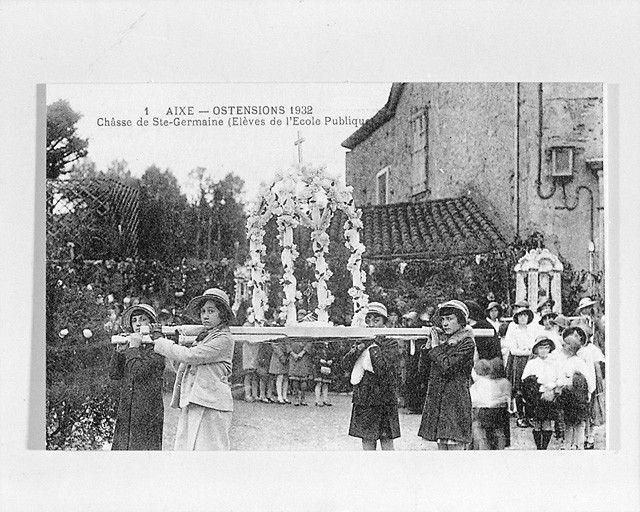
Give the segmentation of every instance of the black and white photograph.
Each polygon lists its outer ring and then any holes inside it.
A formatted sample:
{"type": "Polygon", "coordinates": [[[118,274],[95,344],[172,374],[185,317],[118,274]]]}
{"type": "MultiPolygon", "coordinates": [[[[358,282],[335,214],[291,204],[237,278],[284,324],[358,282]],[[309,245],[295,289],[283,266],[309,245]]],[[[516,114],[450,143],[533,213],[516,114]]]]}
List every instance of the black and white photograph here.
{"type": "Polygon", "coordinates": [[[505,510],[637,511],[640,502],[637,425],[640,349],[631,330],[638,310],[638,139],[640,131],[639,13],[638,0],[517,3],[502,1],[351,2],[302,0],[251,2],[27,2],[0,6],[0,88],[0,216],[3,230],[0,318],[5,339],[0,365],[0,508],[10,510],[250,510],[254,511],[505,510]]]}
{"type": "Polygon", "coordinates": [[[600,83],[481,83],[97,85],[47,86],[47,450],[341,450],[368,449],[583,450],[606,449],[606,380],[603,121],[604,86],[600,83]],[[203,316],[209,295],[220,317],[216,323],[203,316]]]}

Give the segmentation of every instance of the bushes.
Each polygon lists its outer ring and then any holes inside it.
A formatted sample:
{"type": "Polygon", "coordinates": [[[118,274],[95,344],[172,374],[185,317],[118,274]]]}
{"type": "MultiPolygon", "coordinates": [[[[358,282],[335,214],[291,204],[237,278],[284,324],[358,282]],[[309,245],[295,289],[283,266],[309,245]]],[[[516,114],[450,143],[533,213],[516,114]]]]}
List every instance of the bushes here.
{"type": "Polygon", "coordinates": [[[504,262],[500,257],[489,256],[478,264],[474,255],[449,260],[427,261],[408,261],[400,272],[400,261],[372,262],[374,272],[367,277],[367,292],[370,296],[370,300],[378,300],[390,307],[395,305],[403,313],[406,308],[422,309],[429,305],[434,305],[452,298],[462,298],[483,303],[487,292],[492,291],[503,300],[507,300],[509,282],[506,274],[503,270],[504,262]]]}
{"type": "Polygon", "coordinates": [[[118,390],[108,379],[108,365],[112,349],[103,327],[106,308],[100,302],[98,292],[93,288],[92,281],[86,282],[75,265],[48,263],[46,277],[46,340],[46,379],[47,385],[46,408],[46,449],[99,449],[112,434],[118,390]],[[86,340],[82,333],[83,329],[90,329],[94,335],[86,340]],[[70,333],[62,339],[57,334],[64,328],[70,333]]]}
{"type": "Polygon", "coordinates": [[[46,445],[47,449],[99,449],[113,436],[119,389],[119,385],[110,381],[108,374],[108,368],[112,347],[102,342],[85,346],[47,347],[46,445]]]}
{"type": "Polygon", "coordinates": [[[100,310],[104,311],[110,294],[116,302],[122,303],[125,297],[139,296],[148,302],[157,301],[164,306],[171,304],[180,309],[186,306],[189,299],[202,293],[205,289],[214,285],[232,294],[234,286],[235,261],[224,258],[218,261],[204,261],[192,259],[184,259],[178,264],[168,264],[153,260],[137,260],[129,259],[121,261],[108,260],[61,262],[47,262],[47,311],[65,314],[65,321],[74,320],[86,322],[87,317],[92,317],[100,310]]]}

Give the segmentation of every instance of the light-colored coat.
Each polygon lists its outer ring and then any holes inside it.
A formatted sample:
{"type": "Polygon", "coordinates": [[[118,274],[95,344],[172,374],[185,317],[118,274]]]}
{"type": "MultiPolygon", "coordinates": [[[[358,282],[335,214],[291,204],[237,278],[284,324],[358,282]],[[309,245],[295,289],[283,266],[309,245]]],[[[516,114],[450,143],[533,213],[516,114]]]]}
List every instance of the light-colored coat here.
{"type": "Polygon", "coordinates": [[[229,379],[231,374],[234,343],[227,326],[212,329],[202,340],[197,342],[191,347],[180,346],[169,340],[162,338],[155,341],[155,351],[172,360],[180,363],[177,371],[171,403],[171,408],[185,407],[190,403],[196,404],[221,411],[233,411],[233,401],[229,379]]]}

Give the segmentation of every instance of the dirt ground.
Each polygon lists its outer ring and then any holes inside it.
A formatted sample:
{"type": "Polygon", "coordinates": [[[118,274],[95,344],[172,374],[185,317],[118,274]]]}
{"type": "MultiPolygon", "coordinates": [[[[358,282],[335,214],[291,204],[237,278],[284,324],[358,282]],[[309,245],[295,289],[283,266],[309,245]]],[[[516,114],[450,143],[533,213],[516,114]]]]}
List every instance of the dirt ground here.
{"type": "MultiPolygon", "coordinates": [[[[266,404],[260,402],[248,403],[241,400],[235,400],[231,431],[231,449],[242,451],[338,451],[361,450],[361,440],[347,435],[351,409],[351,394],[330,394],[331,407],[315,407],[313,393],[307,393],[308,406],[304,407],[289,405],[266,404]]],[[[421,418],[419,414],[411,414],[400,408],[400,417],[401,437],[395,440],[395,450],[437,450],[437,444],[423,441],[417,434],[421,418]]],[[[172,450],[176,429],[179,410],[169,408],[170,394],[165,394],[165,420],[163,444],[163,450],[172,450]]],[[[511,450],[536,450],[530,428],[518,428],[512,418],[511,438],[512,442],[511,450]]],[[[595,449],[605,449],[604,426],[596,434],[595,449]]],[[[549,450],[556,450],[561,447],[554,437],[549,446],[549,450]]]]}

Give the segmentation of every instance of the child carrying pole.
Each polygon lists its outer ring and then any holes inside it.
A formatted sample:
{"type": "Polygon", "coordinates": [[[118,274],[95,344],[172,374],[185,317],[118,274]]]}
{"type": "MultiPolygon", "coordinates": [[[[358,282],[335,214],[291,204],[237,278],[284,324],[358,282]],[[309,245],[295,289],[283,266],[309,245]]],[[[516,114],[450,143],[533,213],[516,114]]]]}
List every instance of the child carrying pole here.
{"type": "MultiPolygon", "coordinates": [[[[363,450],[375,450],[379,439],[382,450],[394,450],[394,439],[400,437],[400,430],[397,399],[397,370],[398,342],[378,336],[373,343],[356,342],[343,359],[344,368],[351,371],[351,382],[353,386],[353,405],[348,435],[361,438],[363,450]]],[[[385,306],[378,302],[370,302],[365,319],[368,328],[383,328],[387,321],[387,311],[385,306]]]]}

